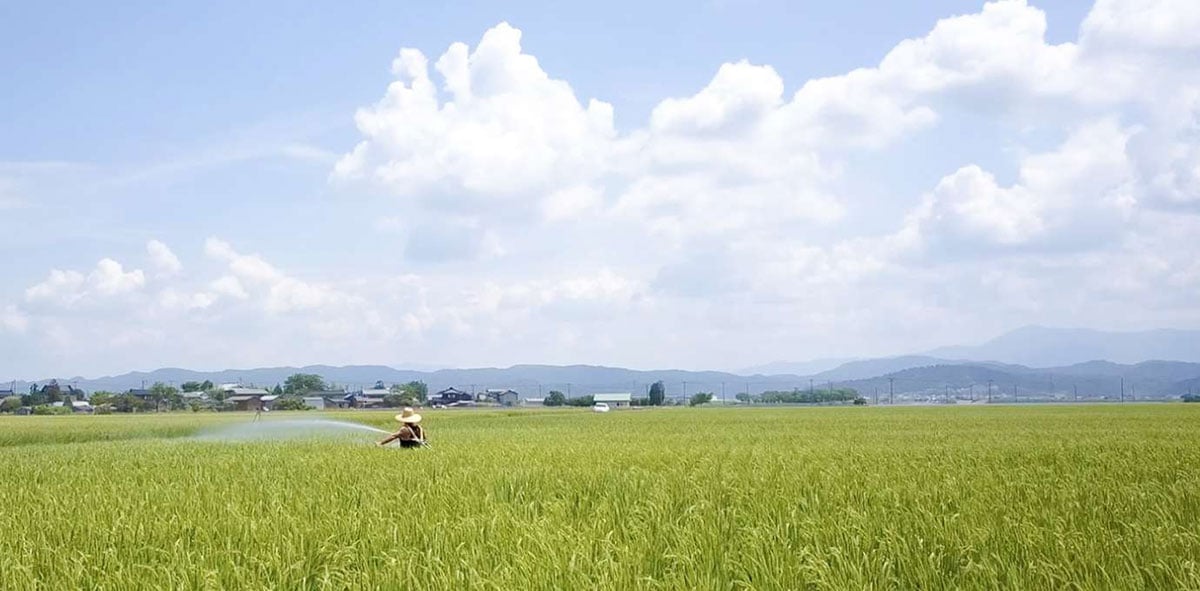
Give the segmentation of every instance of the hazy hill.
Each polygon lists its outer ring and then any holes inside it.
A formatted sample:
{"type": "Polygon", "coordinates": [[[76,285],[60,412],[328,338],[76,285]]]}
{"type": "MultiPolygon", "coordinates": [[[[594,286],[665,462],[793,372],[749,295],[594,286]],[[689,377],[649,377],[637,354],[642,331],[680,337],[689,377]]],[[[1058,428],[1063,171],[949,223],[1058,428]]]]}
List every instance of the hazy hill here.
{"type": "Polygon", "coordinates": [[[1038,367],[1063,366],[1098,360],[1129,364],[1153,359],[1179,361],[1200,362],[1200,331],[1165,329],[1136,332],[1110,332],[1087,329],[1071,329],[1030,326],[1014,330],[979,345],[943,347],[929,352],[930,356],[978,361],[996,361],[1038,367]]]}
{"type": "Polygon", "coordinates": [[[993,393],[1007,398],[1012,396],[1014,386],[1018,396],[1044,398],[1073,398],[1076,392],[1083,398],[1119,399],[1124,385],[1125,399],[1146,398],[1174,399],[1188,392],[1188,385],[1200,385],[1200,364],[1152,361],[1131,365],[1092,362],[1064,367],[1044,369],[990,364],[960,364],[913,368],[881,376],[845,382],[846,386],[858,389],[865,397],[872,398],[876,389],[885,397],[890,385],[898,393],[923,393],[944,396],[946,392],[969,395],[973,386],[977,398],[987,392],[988,382],[992,383],[993,393]]]}
{"type": "Polygon", "coordinates": [[[831,369],[816,374],[811,377],[820,380],[850,380],[863,379],[887,374],[913,368],[941,365],[948,365],[960,363],[955,361],[927,356],[912,355],[906,356],[850,361],[831,369]]]}
{"type": "Polygon", "coordinates": [[[854,359],[819,359],[815,360],[793,362],[783,361],[776,361],[765,364],[743,368],[734,372],[740,375],[797,375],[802,376],[818,374],[834,369],[855,361],[854,359]]]}

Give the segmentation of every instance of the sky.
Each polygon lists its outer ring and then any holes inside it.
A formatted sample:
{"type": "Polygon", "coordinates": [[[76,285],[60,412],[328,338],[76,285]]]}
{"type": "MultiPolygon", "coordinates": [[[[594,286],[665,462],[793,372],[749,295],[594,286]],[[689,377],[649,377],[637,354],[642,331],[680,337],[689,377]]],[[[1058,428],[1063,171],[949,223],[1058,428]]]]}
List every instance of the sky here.
{"type": "Polygon", "coordinates": [[[416,368],[588,363],[636,368],[735,369],[772,361],[904,354],[952,344],[975,343],[1027,324],[1105,329],[1200,328],[1200,35],[1200,4],[1191,0],[840,2],[717,0],[706,2],[339,2],[319,6],[218,0],[201,6],[158,2],[4,2],[0,14],[0,378],[89,377],[165,367],[213,369],[312,364],[377,364],[416,368]]]}

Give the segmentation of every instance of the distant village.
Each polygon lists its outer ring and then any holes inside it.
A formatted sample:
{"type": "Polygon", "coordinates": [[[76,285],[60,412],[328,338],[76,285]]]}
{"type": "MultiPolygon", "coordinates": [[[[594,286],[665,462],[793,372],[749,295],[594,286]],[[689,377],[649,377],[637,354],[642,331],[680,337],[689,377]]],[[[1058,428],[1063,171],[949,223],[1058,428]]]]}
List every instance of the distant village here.
{"type": "Polygon", "coordinates": [[[617,408],[647,403],[644,399],[634,399],[632,393],[599,393],[570,399],[559,391],[551,391],[548,396],[526,397],[513,388],[491,388],[469,391],[452,387],[430,394],[423,381],[388,385],[381,381],[368,388],[349,389],[328,385],[317,375],[296,373],[283,384],[268,388],[237,383],[186,382],[178,386],[160,383],[120,392],[98,391],[90,393],[52,380],[44,384],[32,384],[28,391],[17,391],[13,388],[0,389],[0,412],[24,415],[190,411],[258,411],[396,408],[410,406],[442,408],[488,406],[591,406],[598,403],[617,408]]]}

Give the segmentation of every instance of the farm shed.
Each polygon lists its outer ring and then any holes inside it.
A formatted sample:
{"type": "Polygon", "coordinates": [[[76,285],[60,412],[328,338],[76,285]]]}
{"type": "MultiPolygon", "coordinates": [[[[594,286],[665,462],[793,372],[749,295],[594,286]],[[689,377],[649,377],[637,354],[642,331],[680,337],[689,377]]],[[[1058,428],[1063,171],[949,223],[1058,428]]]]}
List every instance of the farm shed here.
{"type": "Polygon", "coordinates": [[[631,406],[632,397],[632,393],[598,393],[593,395],[593,401],[596,403],[605,403],[612,407],[627,407],[631,406]]]}

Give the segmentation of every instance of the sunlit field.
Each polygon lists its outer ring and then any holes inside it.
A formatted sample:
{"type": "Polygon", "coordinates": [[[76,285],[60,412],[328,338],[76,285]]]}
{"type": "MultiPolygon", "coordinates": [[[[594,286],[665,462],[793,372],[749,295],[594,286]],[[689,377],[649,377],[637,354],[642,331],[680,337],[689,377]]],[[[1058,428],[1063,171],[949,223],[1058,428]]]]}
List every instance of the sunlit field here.
{"type": "MultiPolygon", "coordinates": [[[[189,414],[128,416],[10,417],[0,419],[0,589],[526,588],[810,589],[1091,589],[1200,588],[1200,405],[1165,405],[918,408],[647,409],[596,414],[578,410],[425,411],[432,447],[418,450],[379,449],[366,431],[338,437],[245,442],[192,437],[230,423],[249,423],[252,414],[189,414]]],[[[391,429],[391,414],[359,411],[322,415],[391,429]]],[[[275,413],[270,420],[314,418],[314,413],[275,413]]]]}

